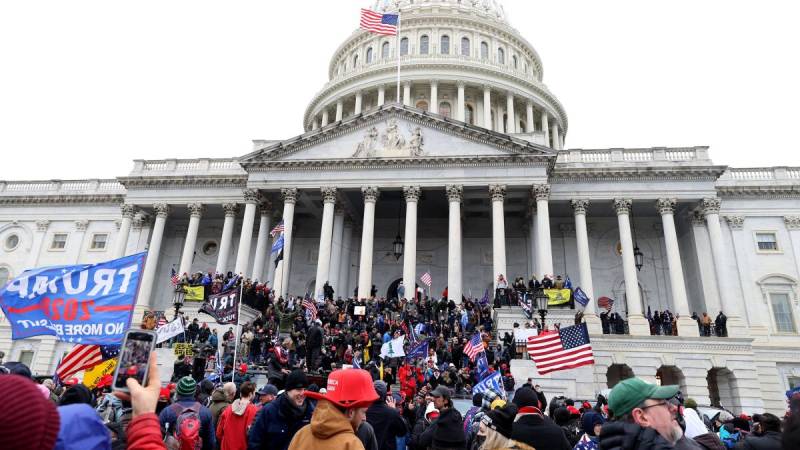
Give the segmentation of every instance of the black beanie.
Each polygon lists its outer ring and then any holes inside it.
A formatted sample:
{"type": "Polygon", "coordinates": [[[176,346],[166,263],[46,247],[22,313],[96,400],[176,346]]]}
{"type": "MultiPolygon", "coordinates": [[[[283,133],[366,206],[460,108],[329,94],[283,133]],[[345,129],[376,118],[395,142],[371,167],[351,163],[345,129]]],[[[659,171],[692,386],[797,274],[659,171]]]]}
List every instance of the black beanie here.
{"type": "Polygon", "coordinates": [[[473,395],[472,404],[474,404],[472,405],[480,408],[482,406],[483,398],[483,394],[481,393],[477,393],[473,395]]]}
{"type": "Polygon", "coordinates": [[[293,371],[287,376],[286,381],[284,388],[287,391],[295,389],[306,388],[309,384],[306,376],[303,371],[298,369],[293,371]]]}
{"type": "Polygon", "coordinates": [[[513,402],[518,408],[529,407],[535,407],[541,409],[541,407],[538,395],[529,387],[520,387],[515,393],[513,398],[513,402]]]}
{"type": "Polygon", "coordinates": [[[82,403],[90,405],[92,404],[92,394],[86,386],[82,384],[77,384],[77,385],[70,387],[65,391],[60,400],[59,406],[63,406],[73,404],[78,404],[82,403]]]}
{"type": "Polygon", "coordinates": [[[507,438],[511,438],[514,419],[517,413],[517,408],[515,404],[511,403],[488,412],[482,419],[489,428],[493,429],[502,435],[507,438]]]}

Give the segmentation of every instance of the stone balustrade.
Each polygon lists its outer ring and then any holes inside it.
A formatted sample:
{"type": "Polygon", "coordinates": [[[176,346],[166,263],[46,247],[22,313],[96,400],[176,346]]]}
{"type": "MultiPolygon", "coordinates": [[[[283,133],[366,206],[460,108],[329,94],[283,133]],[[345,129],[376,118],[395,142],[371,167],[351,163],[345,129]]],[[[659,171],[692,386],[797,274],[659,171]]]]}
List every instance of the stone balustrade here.
{"type": "Polygon", "coordinates": [[[126,190],[122,185],[115,180],[91,179],[89,180],[77,180],[73,181],[67,180],[33,181],[0,181],[0,195],[7,196],[34,195],[58,195],[81,194],[87,195],[96,194],[124,194],[126,190]]]}
{"type": "Polygon", "coordinates": [[[558,163],[600,164],[613,163],[650,163],[662,161],[667,162],[695,162],[710,163],[707,147],[665,148],[654,148],[608,149],[597,150],[589,149],[571,149],[560,153],[558,157],[558,163]]]}
{"type": "Polygon", "coordinates": [[[235,158],[199,158],[197,159],[175,159],[153,160],[134,160],[134,170],[130,173],[130,176],[149,176],[169,174],[182,175],[208,175],[231,174],[244,175],[246,173],[235,158]]]}

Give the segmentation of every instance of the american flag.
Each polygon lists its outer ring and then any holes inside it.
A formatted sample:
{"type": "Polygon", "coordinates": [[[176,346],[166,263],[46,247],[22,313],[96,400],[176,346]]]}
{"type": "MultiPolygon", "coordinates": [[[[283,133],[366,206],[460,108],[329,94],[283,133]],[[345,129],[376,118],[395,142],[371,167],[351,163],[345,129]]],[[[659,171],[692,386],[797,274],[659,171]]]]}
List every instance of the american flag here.
{"type": "Polygon", "coordinates": [[[284,232],[284,223],[285,222],[281,221],[270,231],[270,236],[273,238],[278,235],[284,232]]]}
{"type": "Polygon", "coordinates": [[[120,351],[120,345],[110,346],[88,345],[78,344],[65,356],[64,356],[56,370],[56,374],[59,380],[65,380],[81,370],[89,369],[104,361],[118,356],[120,351]]]}
{"type": "Polygon", "coordinates": [[[431,284],[432,284],[432,280],[431,276],[429,272],[425,272],[420,278],[421,281],[430,288],[431,284]]]}
{"type": "Polygon", "coordinates": [[[371,32],[381,35],[396,35],[398,26],[399,16],[398,14],[381,14],[381,13],[361,8],[360,27],[365,30],[371,32]]]}
{"type": "Polygon", "coordinates": [[[579,325],[569,326],[556,331],[546,331],[537,336],[528,336],[528,352],[534,361],[538,372],[542,375],[555,371],[569,369],[594,364],[593,354],[586,323],[582,323],[579,325]]]}
{"type": "Polygon", "coordinates": [[[318,312],[317,307],[314,301],[307,297],[301,303],[311,317],[311,320],[316,320],[318,312]]]}
{"type": "Polygon", "coordinates": [[[603,297],[598,298],[597,302],[600,307],[604,308],[608,311],[610,312],[613,306],[614,300],[608,297],[603,296],[603,297]]]}
{"type": "Polygon", "coordinates": [[[171,270],[171,281],[173,285],[177,286],[180,280],[181,279],[173,267],[171,270]]]}
{"type": "Polygon", "coordinates": [[[475,333],[472,338],[468,341],[462,352],[469,356],[470,360],[473,361],[478,354],[484,351],[484,347],[479,333],[475,333]]]}

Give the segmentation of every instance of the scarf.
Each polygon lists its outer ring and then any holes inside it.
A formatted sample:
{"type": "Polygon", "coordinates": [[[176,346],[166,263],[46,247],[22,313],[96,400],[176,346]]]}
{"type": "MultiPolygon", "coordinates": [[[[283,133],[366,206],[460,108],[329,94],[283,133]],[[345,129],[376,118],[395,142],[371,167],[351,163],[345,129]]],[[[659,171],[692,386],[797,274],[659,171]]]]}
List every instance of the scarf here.
{"type": "Polygon", "coordinates": [[[289,398],[285,397],[283,402],[281,406],[281,412],[284,417],[291,421],[300,421],[304,417],[306,410],[307,402],[304,401],[303,405],[299,407],[295,405],[293,401],[289,398]]]}

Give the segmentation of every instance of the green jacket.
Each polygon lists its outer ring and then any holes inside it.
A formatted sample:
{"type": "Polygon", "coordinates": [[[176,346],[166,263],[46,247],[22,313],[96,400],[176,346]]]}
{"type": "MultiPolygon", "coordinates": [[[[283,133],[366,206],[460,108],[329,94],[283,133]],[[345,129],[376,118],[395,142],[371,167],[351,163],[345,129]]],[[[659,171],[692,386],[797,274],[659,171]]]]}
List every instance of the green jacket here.
{"type": "Polygon", "coordinates": [[[276,314],[279,320],[279,332],[290,332],[295,318],[298,314],[297,310],[290,312],[286,312],[283,306],[276,308],[276,314]]]}

